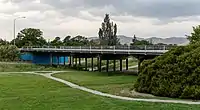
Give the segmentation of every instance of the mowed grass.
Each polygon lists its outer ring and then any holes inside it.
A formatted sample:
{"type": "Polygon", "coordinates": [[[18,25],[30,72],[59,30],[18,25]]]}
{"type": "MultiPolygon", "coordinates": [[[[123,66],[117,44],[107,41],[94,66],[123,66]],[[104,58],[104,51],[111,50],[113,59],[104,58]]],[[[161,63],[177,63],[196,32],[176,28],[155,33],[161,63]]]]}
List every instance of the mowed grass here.
{"type": "Polygon", "coordinates": [[[41,76],[24,74],[11,74],[7,75],[2,73],[0,76],[0,86],[1,84],[0,93],[0,109],[3,110],[148,110],[199,110],[200,106],[198,105],[193,105],[173,104],[153,103],[143,102],[127,101],[108,98],[103,97],[94,95],[75,89],[70,88],[63,84],[46,78],[41,76]]]}
{"type": "Polygon", "coordinates": [[[74,72],[61,73],[53,75],[54,76],[65,80],[70,81],[79,85],[84,86],[89,88],[98,90],[104,92],[108,93],[115,94],[119,95],[121,90],[128,89],[132,89],[133,87],[133,85],[137,79],[137,76],[128,75],[118,74],[115,75],[115,74],[106,73],[92,72],[76,71],[72,71],[74,72]]]}
{"type": "MultiPolygon", "coordinates": [[[[62,67],[57,68],[55,67],[45,66],[30,64],[19,64],[21,63],[17,64],[18,63],[14,64],[16,63],[11,64],[7,63],[9,64],[4,63],[0,63],[0,72],[15,72],[30,71],[55,71],[66,70],[66,68],[62,67]]],[[[68,68],[67,70],[69,70],[68,68]]]]}

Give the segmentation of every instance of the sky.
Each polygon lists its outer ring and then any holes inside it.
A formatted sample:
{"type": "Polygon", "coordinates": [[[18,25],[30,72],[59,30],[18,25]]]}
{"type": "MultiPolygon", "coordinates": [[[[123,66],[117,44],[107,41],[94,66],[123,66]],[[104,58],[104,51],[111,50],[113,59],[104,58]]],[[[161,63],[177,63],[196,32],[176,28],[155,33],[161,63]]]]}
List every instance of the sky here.
{"type": "Polygon", "coordinates": [[[43,36],[47,39],[52,39],[56,36],[63,38],[68,35],[74,36],[79,35],[90,37],[96,37],[99,29],[106,13],[110,14],[111,20],[118,25],[118,35],[123,35],[131,37],[135,34],[138,37],[146,38],[153,37],[159,37],[163,38],[174,37],[184,37],[192,32],[192,26],[197,26],[200,22],[200,0],[0,0],[0,38],[10,40],[13,38],[13,21],[15,18],[25,16],[25,19],[17,19],[16,24],[16,33],[25,28],[37,28],[43,30],[43,36]]]}

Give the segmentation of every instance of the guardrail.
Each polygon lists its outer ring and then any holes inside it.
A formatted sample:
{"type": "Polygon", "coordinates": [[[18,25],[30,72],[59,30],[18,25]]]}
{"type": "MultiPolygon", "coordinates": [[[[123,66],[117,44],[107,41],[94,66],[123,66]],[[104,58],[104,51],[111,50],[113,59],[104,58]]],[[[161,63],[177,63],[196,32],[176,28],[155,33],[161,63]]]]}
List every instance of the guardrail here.
{"type": "Polygon", "coordinates": [[[20,48],[22,49],[31,49],[35,48],[35,49],[39,48],[37,49],[41,48],[40,49],[44,48],[47,49],[81,49],[79,50],[84,49],[101,49],[101,50],[105,49],[109,50],[107,49],[112,50],[169,50],[174,47],[176,46],[157,45],[137,45],[135,46],[30,46],[20,48]]]}

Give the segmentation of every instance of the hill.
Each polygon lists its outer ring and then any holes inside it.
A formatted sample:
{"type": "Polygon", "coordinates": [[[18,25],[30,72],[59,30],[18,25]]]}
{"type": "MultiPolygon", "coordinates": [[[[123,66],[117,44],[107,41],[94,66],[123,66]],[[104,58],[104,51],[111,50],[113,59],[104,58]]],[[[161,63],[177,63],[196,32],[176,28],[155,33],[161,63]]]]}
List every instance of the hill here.
{"type": "MultiPolygon", "coordinates": [[[[139,40],[146,40],[152,42],[154,44],[160,43],[169,44],[185,45],[186,45],[190,42],[184,37],[176,37],[162,38],[156,37],[152,37],[150,38],[146,38],[148,39],[142,38],[136,38],[139,40]]],[[[122,35],[118,35],[119,40],[120,38],[120,43],[123,44],[130,44],[132,41],[133,37],[129,37],[122,35]]],[[[88,40],[97,39],[99,38],[96,37],[92,37],[88,38],[88,40]]]]}

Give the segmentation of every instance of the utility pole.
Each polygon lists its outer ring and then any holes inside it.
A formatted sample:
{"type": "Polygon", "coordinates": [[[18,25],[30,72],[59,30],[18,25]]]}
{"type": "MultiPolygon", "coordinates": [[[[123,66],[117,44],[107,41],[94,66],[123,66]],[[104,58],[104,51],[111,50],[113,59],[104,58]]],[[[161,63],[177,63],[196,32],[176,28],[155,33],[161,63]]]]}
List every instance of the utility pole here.
{"type": "Polygon", "coordinates": [[[16,36],[15,38],[16,34],[15,36],[16,24],[16,20],[18,19],[25,18],[27,17],[17,17],[19,18],[15,18],[14,21],[14,25],[13,30],[14,28],[13,32],[14,38],[13,42],[15,46],[15,42],[16,36]]]}

